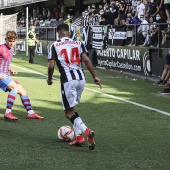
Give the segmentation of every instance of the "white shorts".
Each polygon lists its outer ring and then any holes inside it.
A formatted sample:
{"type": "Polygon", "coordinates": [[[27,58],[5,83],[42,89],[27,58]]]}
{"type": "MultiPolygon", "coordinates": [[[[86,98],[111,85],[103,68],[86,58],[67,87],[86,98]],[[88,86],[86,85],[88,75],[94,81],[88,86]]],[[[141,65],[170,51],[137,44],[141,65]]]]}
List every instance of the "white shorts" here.
{"type": "Polygon", "coordinates": [[[78,103],[79,101],[80,103],[82,93],[84,89],[86,81],[84,80],[71,80],[73,81],[69,81],[63,84],[61,84],[61,97],[62,101],[63,109],[64,110],[75,107],[78,103]]]}

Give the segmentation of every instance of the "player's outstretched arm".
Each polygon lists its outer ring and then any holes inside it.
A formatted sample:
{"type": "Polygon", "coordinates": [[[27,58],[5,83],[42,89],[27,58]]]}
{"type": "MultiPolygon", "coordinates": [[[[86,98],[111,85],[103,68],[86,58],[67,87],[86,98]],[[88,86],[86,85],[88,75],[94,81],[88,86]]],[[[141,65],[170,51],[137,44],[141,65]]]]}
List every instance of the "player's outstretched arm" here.
{"type": "Polygon", "coordinates": [[[52,85],[53,83],[52,78],[54,71],[55,64],[55,60],[49,60],[48,65],[48,74],[47,83],[48,85],[52,85]]]}
{"type": "Polygon", "coordinates": [[[84,63],[86,67],[89,71],[93,77],[95,84],[97,84],[101,87],[99,88],[102,88],[101,84],[101,80],[97,77],[92,65],[91,61],[90,60],[86,54],[84,53],[83,52],[82,56],[84,63]]]}

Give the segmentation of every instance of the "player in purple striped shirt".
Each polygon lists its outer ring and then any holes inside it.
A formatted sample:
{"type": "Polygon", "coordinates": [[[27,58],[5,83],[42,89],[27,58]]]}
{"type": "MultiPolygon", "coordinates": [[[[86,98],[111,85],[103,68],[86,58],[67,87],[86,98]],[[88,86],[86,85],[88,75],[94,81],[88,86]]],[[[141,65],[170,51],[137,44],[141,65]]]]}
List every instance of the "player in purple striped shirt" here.
{"type": "Polygon", "coordinates": [[[13,56],[13,48],[18,37],[15,31],[9,31],[6,33],[6,37],[5,39],[6,43],[1,45],[0,46],[0,88],[5,92],[9,92],[7,99],[6,112],[5,110],[4,118],[10,120],[17,120],[18,118],[13,115],[12,111],[12,107],[16,98],[17,94],[19,94],[21,98],[22,103],[27,111],[28,113],[27,119],[43,119],[45,118],[40,116],[32,110],[32,107],[26,91],[18,82],[10,78],[10,72],[12,75],[16,75],[18,73],[10,68],[10,64],[12,60],[13,56]]]}

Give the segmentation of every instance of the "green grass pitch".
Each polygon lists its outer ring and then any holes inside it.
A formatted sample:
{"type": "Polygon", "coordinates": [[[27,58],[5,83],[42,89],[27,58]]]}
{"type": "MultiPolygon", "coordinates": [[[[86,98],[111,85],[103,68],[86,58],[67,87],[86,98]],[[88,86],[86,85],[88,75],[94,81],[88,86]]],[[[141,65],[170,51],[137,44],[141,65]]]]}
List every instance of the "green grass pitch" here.
{"type": "Polygon", "coordinates": [[[60,89],[59,74],[56,66],[54,76],[56,79],[51,87],[46,84],[47,66],[47,61],[46,57],[36,56],[35,61],[39,64],[35,65],[28,63],[28,57],[23,53],[15,56],[12,63],[12,68],[18,72],[15,78],[27,91],[34,110],[39,114],[45,117],[45,120],[29,120],[26,118],[27,114],[18,95],[13,108],[13,112],[18,118],[17,122],[4,121],[3,114],[5,110],[6,104],[7,93],[0,92],[0,98],[1,102],[0,107],[0,170],[91,170],[157,170],[170,170],[170,117],[160,113],[170,113],[169,96],[161,95],[158,93],[163,87],[154,86],[153,82],[138,78],[135,82],[132,77],[126,74],[97,69],[95,68],[97,75],[101,78],[102,84],[102,89],[95,85],[89,72],[85,69],[87,83],[82,98],[81,102],[76,108],[78,112],[85,124],[96,132],[95,138],[96,142],[95,150],[90,151],[87,146],[81,147],[70,147],[67,142],[60,142],[57,138],[57,130],[63,125],[67,125],[72,126],[70,122],[65,118],[62,108],[60,97],[60,89]],[[145,108],[148,105],[151,109],[145,108]],[[129,103],[130,100],[135,103],[129,103]]]}

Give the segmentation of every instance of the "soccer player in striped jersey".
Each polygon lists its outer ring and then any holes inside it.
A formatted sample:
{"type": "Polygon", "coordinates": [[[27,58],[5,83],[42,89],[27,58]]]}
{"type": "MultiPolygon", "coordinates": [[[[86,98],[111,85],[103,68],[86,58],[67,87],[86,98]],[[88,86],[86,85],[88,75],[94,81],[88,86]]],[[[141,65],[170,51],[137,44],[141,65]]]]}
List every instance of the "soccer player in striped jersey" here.
{"type": "Polygon", "coordinates": [[[74,131],[75,131],[76,137],[73,141],[69,143],[71,146],[84,145],[85,140],[82,134],[83,132],[87,137],[88,144],[91,151],[95,148],[94,134],[95,135],[94,131],[88,128],[84,123],[75,109],[75,107],[79,102],[86,83],[84,73],[82,67],[82,59],[85,65],[90,72],[93,78],[95,83],[101,86],[101,80],[97,77],[90,60],[87,55],[89,55],[84,45],[79,41],[75,41],[69,38],[70,34],[69,32],[69,28],[67,24],[61,24],[57,27],[58,37],[61,39],[51,44],[50,51],[48,57],[48,76],[47,81],[48,85],[52,85],[52,78],[55,64],[57,64],[60,73],[61,89],[61,96],[63,108],[65,112],[65,116],[72,122],[74,131]]]}
{"type": "Polygon", "coordinates": [[[10,64],[12,60],[13,56],[13,48],[17,39],[17,35],[15,31],[9,31],[6,33],[6,37],[5,39],[6,43],[1,45],[0,46],[0,88],[5,92],[9,92],[7,99],[6,112],[5,110],[4,118],[10,120],[15,120],[19,119],[17,117],[13,115],[12,111],[12,107],[16,98],[17,94],[19,94],[21,99],[22,103],[27,111],[28,115],[27,118],[30,119],[43,119],[45,118],[38,115],[38,114],[33,111],[31,104],[26,91],[18,82],[10,78],[10,72],[12,75],[16,75],[18,73],[10,68],[10,64]]]}

